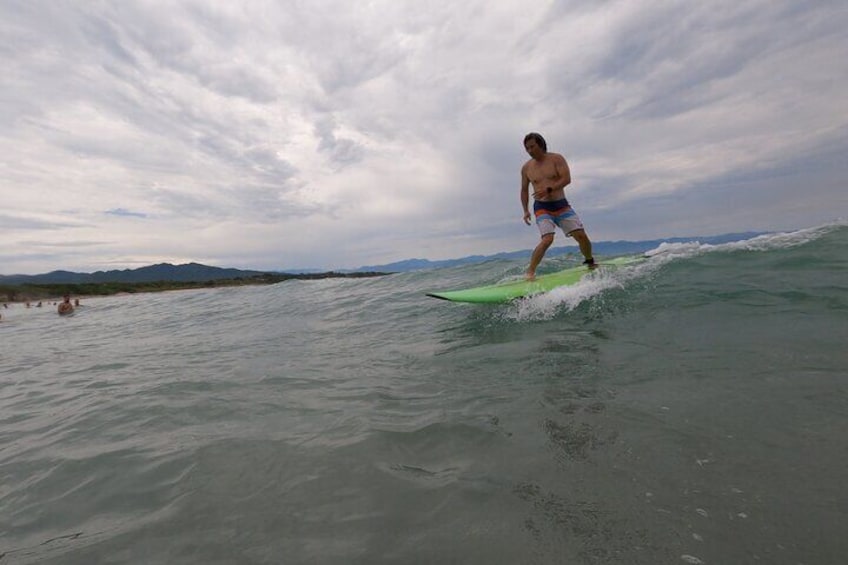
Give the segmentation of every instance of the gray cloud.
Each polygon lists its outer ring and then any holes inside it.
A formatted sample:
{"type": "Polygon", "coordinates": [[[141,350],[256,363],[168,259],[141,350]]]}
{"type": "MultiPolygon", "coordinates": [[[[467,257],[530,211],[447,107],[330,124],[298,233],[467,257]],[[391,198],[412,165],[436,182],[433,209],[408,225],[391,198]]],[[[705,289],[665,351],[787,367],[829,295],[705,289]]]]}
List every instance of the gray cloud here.
{"type": "Polygon", "coordinates": [[[575,180],[568,193],[596,239],[673,236],[711,214],[722,219],[698,228],[713,231],[799,227],[828,220],[843,202],[841,155],[848,149],[848,117],[843,106],[848,77],[848,15],[839,2],[796,3],[788,1],[683,3],[558,1],[530,13],[522,2],[444,4],[381,1],[365,4],[327,0],[265,4],[181,1],[163,3],[3,3],[0,7],[0,61],[5,73],[0,95],[0,223],[6,231],[4,270],[51,269],[69,266],[137,264],[152,260],[255,261],[254,268],[297,266],[341,267],[395,260],[427,252],[432,258],[531,247],[537,236],[520,221],[518,169],[526,158],[520,140],[528,130],[542,131],[553,150],[567,155],[575,180]],[[725,210],[730,201],[755,209],[749,215],[725,210]],[[791,186],[804,186],[809,197],[801,207],[791,186]],[[67,241],[109,242],[67,248],[67,241]],[[44,253],[31,254],[33,240],[44,253]]]}
{"type": "Polygon", "coordinates": [[[364,147],[349,139],[339,138],[336,134],[337,128],[332,118],[326,118],[316,122],[315,127],[315,131],[320,141],[318,145],[318,150],[327,154],[333,163],[340,167],[361,161],[364,151],[364,147]]]}
{"type": "Polygon", "coordinates": [[[20,215],[4,214],[0,213],[0,225],[7,230],[23,230],[28,231],[65,229],[77,227],[78,225],[70,222],[47,220],[20,215]]]}
{"type": "Polygon", "coordinates": [[[116,209],[107,210],[103,213],[105,214],[123,217],[127,217],[146,218],[147,214],[140,212],[136,212],[128,210],[121,208],[114,208],[116,209]]]}

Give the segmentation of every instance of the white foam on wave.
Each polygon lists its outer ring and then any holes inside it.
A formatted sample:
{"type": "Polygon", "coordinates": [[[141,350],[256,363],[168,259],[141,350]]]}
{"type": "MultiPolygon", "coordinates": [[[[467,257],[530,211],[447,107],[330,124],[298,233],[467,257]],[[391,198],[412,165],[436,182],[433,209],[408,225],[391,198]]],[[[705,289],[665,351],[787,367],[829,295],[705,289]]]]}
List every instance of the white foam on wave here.
{"type": "Polygon", "coordinates": [[[612,289],[624,288],[630,280],[644,277],[657,269],[660,263],[649,260],[643,262],[618,267],[614,269],[607,269],[601,268],[587,275],[579,282],[573,285],[556,288],[548,292],[513,302],[505,313],[506,318],[516,321],[523,321],[546,320],[552,318],[563,310],[570,311],[575,309],[582,303],[612,289]]]}
{"type": "Polygon", "coordinates": [[[778,232],[756,236],[749,239],[717,244],[702,243],[696,240],[688,242],[662,243],[657,247],[644,253],[646,261],[607,270],[600,269],[583,278],[579,283],[554,289],[549,292],[513,302],[504,313],[505,318],[516,321],[537,321],[551,319],[563,310],[572,311],[582,303],[612,289],[623,288],[631,281],[646,278],[668,263],[691,258],[708,253],[719,252],[751,251],[755,252],[785,249],[809,243],[836,229],[848,226],[848,222],[841,220],[826,225],[787,232],[778,232]]]}
{"type": "Polygon", "coordinates": [[[710,244],[702,243],[696,240],[690,242],[664,243],[653,249],[645,252],[646,256],[666,261],[693,257],[707,253],[735,251],[768,251],[791,248],[809,243],[821,237],[831,231],[846,224],[837,222],[823,226],[808,228],[787,232],[778,232],[760,235],[748,239],[717,244],[710,244]]]}

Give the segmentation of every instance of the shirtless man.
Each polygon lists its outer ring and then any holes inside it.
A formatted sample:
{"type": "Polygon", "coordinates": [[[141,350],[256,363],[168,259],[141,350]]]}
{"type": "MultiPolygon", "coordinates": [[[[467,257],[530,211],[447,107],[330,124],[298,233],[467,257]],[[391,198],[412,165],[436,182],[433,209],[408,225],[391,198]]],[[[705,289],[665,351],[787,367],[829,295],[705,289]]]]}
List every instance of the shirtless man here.
{"type": "Polygon", "coordinates": [[[529,209],[529,186],[533,185],[534,213],[542,239],[533,251],[526,273],[526,280],[535,280],[536,269],[553,241],[557,225],[566,235],[575,239],[585,260],[584,264],[591,268],[595,267],[592,251],[592,246],[581,221],[566,199],[564,188],[571,183],[571,174],[565,158],[560,154],[548,152],[544,138],[539,133],[528,133],[524,139],[524,146],[531,158],[521,168],[521,201],[524,212],[523,220],[529,226],[531,222],[531,213],[529,209]]]}
{"type": "Polygon", "coordinates": [[[66,294],[62,303],[59,304],[57,310],[59,315],[64,315],[73,313],[74,308],[70,301],[70,295],[66,294]]]}

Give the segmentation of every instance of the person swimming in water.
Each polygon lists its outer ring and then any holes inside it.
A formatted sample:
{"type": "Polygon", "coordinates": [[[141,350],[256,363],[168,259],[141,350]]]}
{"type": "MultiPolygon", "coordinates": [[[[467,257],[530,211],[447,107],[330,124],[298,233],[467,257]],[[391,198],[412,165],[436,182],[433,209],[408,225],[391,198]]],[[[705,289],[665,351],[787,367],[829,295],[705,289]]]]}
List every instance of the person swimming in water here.
{"type": "Polygon", "coordinates": [[[73,313],[75,307],[70,303],[70,294],[65,294],[63,298],[64,298],[63,302],[59,304],[57,310],[59,315],[65,315],[73,313]]]}

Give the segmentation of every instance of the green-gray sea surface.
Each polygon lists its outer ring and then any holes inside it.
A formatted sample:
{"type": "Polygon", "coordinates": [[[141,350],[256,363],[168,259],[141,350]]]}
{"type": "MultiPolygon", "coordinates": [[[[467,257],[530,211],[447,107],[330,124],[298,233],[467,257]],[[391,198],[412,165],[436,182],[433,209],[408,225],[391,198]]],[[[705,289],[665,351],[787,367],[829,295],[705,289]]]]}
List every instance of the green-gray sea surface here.
{"type": "MultiPolygon", "coordinates": [[[[54,310],[10,306],[0,323],[0,564],[187,563],[222,564],[450,564],[842,564],[848,561],[848,435],[848,227],[834,225],[716,246],[673,244],[650,260],[529,300],[501,306],[468,306],[426,298],[427,291],[485,284],[522,274],[523,263],[502,261],[364,279],[290,281],[276,285],[85,299],[73,317],[58,317],[54,310]]],[[[565,257],[547,260],[547,270],[571,266],[577,259],[565,257]]]]}

